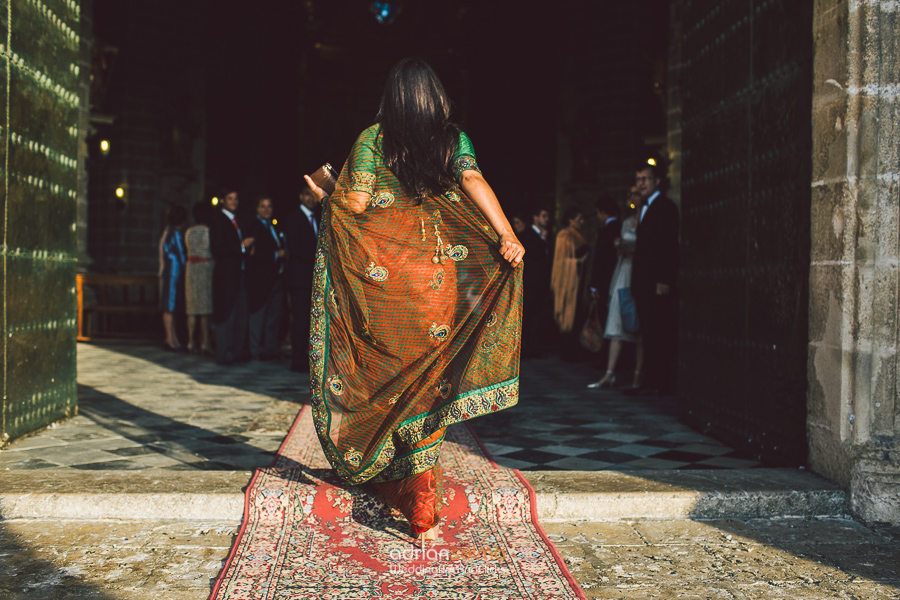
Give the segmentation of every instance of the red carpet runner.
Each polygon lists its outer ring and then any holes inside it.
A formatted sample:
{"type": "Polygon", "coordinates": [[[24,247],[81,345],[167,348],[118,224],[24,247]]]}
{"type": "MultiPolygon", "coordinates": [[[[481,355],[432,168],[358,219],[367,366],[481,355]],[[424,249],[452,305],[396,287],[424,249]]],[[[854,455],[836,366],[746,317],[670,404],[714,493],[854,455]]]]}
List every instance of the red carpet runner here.
{"type": "Polygon", "coordinates": [[[314,429],[308,406],[299,414],[272,467],[256,473],[247,491],[243,525],[211,595],[211,600],[275,600],[328,599],[332,600],[449,599],[498,600],[558,598],[585,598],[535,519],[534,492],[517,471],[496,467],[467,428],[458,425],[449,429],[441,454],[448,504],[443,510],[439,540],[428,544],[424,557],[411,540],[411,531],[405,520],[357,487],[347,486],[335,476],[322,453],[314,429]]]}

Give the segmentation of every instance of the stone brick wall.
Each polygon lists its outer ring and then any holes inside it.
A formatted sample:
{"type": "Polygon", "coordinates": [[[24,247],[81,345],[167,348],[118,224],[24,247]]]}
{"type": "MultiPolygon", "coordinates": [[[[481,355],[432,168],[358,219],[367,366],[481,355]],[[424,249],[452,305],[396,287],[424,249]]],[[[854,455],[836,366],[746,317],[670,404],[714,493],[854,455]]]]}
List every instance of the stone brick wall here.
{"type": "Polygon", "coordinates": [[[900,337],[898,264],[900,260],[900,87],[900,8],[896,1],[815,0],[814,31],[812,189],[812,231],[809,324],[809,418],[810,464],[816,471],[850,488],[852,509],[866,520],[900,523],[900,382],[897,349],[900,337]]]}
{"type": "Polygon", "coordinates": [[[79,91],[80,4],[74,0],[4,0],[0,2],[0,118],[3,122],[0,142],[3,164],[2,201],[2,342],[3,358],[2,443],[75,413],[76,406],[75,357],[76,320],[75,305],[77,150],[79,91]]]}
{"type": "Polygon", "coordinates": [[[692,424],[771,464],[802,464],[805,460],[807,307],[809,259],[811,60],[811,3],[792,0],[686,0],[672,5],[681,15],[673,20],[673,68],[680,65],[680,73],[670,73],[682,100],[680,119],[670,119],[670,150],[680,162],[680,190],[682,217],[682,247],[679,392],[683,395],[685,416],[692,424]]]}

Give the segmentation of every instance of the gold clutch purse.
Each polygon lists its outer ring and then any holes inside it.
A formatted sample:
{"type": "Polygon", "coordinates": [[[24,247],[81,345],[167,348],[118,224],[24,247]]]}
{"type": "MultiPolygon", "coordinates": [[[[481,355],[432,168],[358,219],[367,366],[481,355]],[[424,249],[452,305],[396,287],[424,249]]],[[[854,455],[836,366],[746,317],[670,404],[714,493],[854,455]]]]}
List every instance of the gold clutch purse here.
{"type": "Polygon", "coordinates": [[[309,176],[316,185],[324,190],[328,195],[332,194],[335,188],[338,174],[329,163],[325,163],[325,164],[309,176]]]}

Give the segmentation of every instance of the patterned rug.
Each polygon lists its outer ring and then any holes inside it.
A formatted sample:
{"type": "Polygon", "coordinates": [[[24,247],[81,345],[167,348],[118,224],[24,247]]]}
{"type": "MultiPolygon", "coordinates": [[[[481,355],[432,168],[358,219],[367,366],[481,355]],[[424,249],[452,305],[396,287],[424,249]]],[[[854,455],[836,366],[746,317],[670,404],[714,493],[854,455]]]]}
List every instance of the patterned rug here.
{"type": "Polygon", "coordinates": [[[309,408],[305,406],[289,432],[272,467],[256,472],[247,491],[243,525],[209,599],[213,600],[278,600],[282,599],[387,600],[398,598],[499,600],[585,597],[536,521],[533,490],[518,472],[495,465],[466,426],[449,428],[441,455],[448,504],[442,511],[441,533],[423,554],[413,542],[411,529],[405,519],[359,488],[345,484],[333,472],[319,447],[309,408]]]}

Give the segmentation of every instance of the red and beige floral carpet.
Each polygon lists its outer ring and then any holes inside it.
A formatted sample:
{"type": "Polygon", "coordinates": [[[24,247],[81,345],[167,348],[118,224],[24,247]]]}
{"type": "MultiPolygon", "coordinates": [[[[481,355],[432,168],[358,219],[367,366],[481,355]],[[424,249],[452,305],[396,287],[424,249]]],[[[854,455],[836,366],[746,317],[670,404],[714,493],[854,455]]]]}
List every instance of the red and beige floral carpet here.
{"type": "Polygon", "coordinates": [[[301,412],[285,440],[272,467],[257,472],[248,488],[243,525],[211,595],[211,600],[279,600],[283,599],[388,600],[397,598],[499,600],[585,597],[536,521],[533,491],[517,471],[499,467],[490,460],[465,425],[449,429],[442,451],[446,501],[438,541],[430,542],[424,552],[417,548],[406,520],[360,488],[345,484],[333,473],[319,447],[308,406],[301,412]]]}

